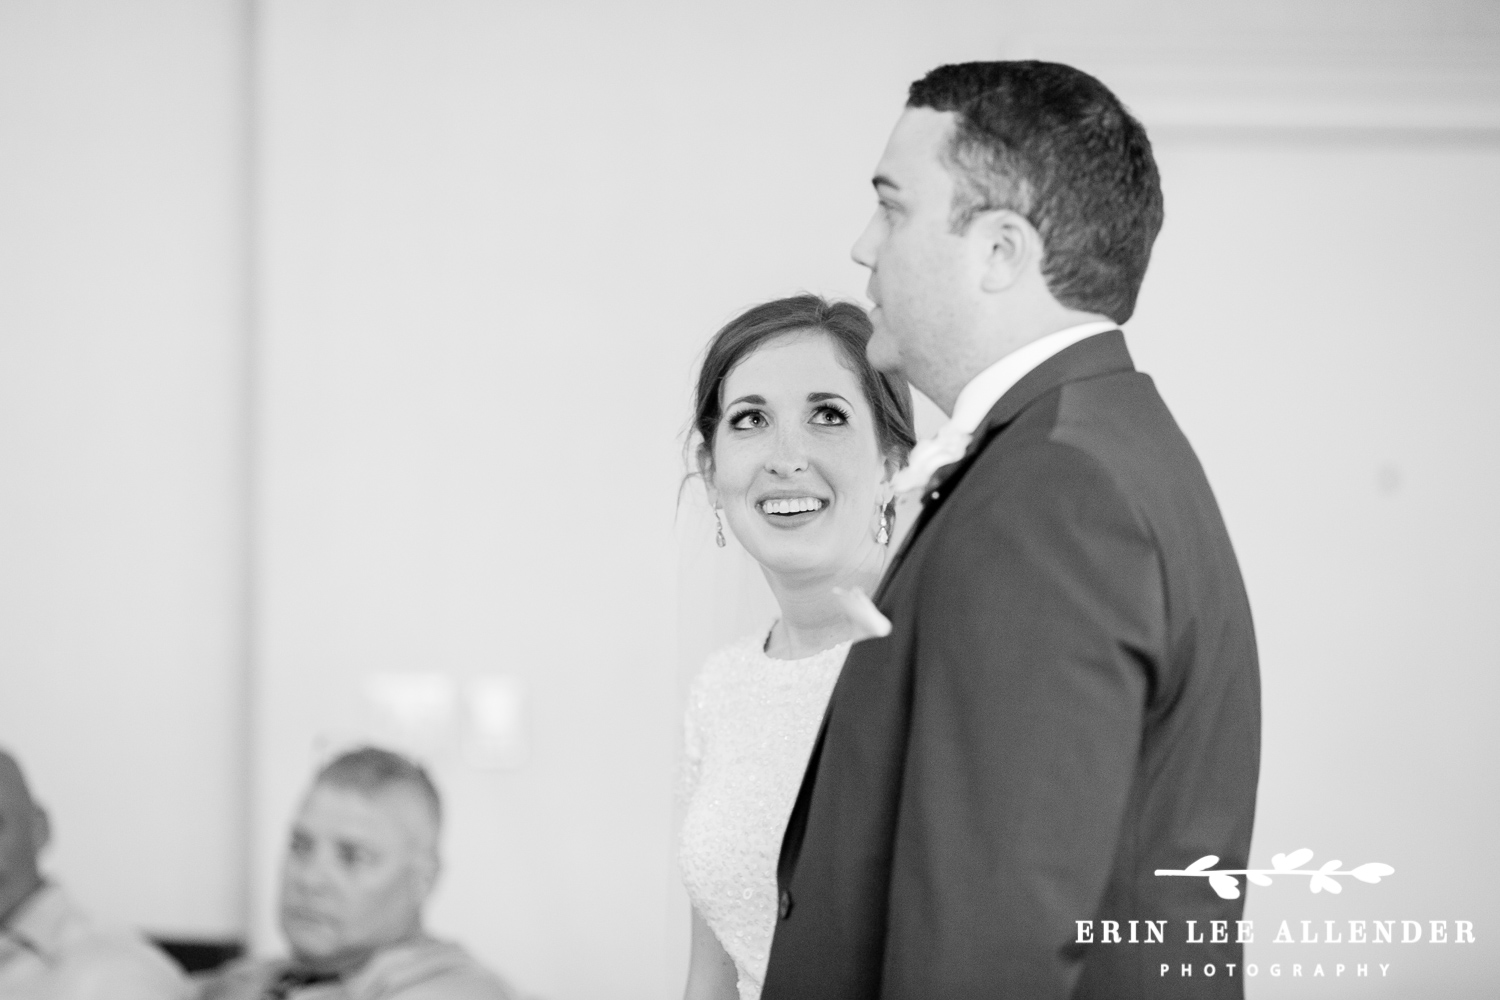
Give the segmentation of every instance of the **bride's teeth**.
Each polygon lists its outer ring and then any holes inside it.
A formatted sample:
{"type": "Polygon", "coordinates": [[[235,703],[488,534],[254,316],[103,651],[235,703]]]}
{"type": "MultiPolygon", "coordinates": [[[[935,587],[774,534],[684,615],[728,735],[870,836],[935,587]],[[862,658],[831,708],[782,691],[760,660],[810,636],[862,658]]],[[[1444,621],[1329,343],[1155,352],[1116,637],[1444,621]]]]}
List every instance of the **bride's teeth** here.
{"type": "Polygon", "coordinates": [[[769,499],[762,502],[762,509],[769,514],[790,514],[820,510],[824,506],[824,502],[814,497],[797,498],[769,499]]]}

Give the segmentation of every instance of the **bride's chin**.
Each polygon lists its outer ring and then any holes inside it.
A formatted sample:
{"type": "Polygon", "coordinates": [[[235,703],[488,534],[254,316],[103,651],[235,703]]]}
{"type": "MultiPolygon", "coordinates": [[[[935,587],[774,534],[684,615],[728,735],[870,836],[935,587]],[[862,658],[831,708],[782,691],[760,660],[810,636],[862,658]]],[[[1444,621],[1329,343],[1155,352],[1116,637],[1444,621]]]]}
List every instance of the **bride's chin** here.
{"type": "Polygon", "coordinates": [[[764,570],[784,578],[790,582],[799,578],[816,577],[843,577],[863,560],[849,558],[849,553],[833,553],[826,544],[810,544],[794,546],[783,543],[775,546],[768,545],[759,553],[752,553],[764,570]]]}

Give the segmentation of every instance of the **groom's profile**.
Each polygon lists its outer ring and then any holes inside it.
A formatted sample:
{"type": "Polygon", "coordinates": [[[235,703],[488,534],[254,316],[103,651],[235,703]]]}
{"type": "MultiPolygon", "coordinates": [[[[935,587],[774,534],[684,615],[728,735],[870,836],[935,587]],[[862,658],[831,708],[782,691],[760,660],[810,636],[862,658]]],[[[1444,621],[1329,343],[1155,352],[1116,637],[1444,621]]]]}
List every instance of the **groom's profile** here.
{"type": "Polygon", "coordinates": [[[919,445],[903,478],[921,491],[922,510],[875,596],[893,632],[853,646],[826,713],[781,850],[780,911],[763,997],[886,998],[1241,997],[1243,972],[1235,930],[1244,899],[1221,899],[1203,879],[1154,876],[1216,854],[1220,868],[1246,868],[1259,763],[1259,677],[1249,606],[1230,540],[1200,464],[1147,376],[1135,370],[1119,326],[1131,317],[1163,214],[1159,177],[1144,130],[1101,82],[1071,67],[1034,61],[944,65],[914,84],[873,178],[880,206],[853,253],[868,270],[875,332],[867,351],[878,367],[899,369],[951,417],[935,438],[919,445]]]}

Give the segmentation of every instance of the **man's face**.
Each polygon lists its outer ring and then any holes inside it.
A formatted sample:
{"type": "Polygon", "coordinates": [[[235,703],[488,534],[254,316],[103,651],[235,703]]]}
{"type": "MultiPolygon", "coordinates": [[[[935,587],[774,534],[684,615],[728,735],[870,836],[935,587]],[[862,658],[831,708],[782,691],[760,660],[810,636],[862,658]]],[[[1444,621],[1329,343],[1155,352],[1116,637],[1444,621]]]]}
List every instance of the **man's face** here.
{"type": "Polygon", "coordinates": [[[398,787],[371,794],[321,783],[313,786],[293,826],[282,875],[281,924],[296,956],[308,960],[335,960],[395,943],[418,931],[421,909],[435,876],[435,828],[417,794],[398,787]]]}
{"type": "Polygon", "coordinates": [[[968,239],[951,231],[950,213],[954,182],[942,159],[955,125],[954,114],[918,107],[906,110],[896,124],[874,176],[878,208],[851,251],[856,262],[871,269],[867,292],[873,303],[874,334],[866,349],[871,363],[885,371],[901,370],[916,387],[937,399],[955,354],[963,354],[965,332],[972,324],[980,277],[968,239]]]}

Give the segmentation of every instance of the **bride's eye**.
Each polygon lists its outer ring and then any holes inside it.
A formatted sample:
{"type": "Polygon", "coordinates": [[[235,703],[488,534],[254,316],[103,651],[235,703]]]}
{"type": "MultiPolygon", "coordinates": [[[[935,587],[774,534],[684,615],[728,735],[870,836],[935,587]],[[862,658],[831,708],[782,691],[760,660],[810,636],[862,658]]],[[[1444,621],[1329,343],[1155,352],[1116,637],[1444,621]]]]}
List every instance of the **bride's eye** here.
{"type": "Polygon", "coordinates": [[[847,424],[850,418],[850,414],[838,407],[831,404],[825,404],[818,407],[814,412],[812,418],[812,423],[834,426],[847,424]]]}
{"type": "Polygon", "coordinates": [[[741,430],[757,429],[766,426],[767,422],[764,412],[754,409],[747,409],[731,414],[727,419],[727,423],[732,429],[741,430]]]}

